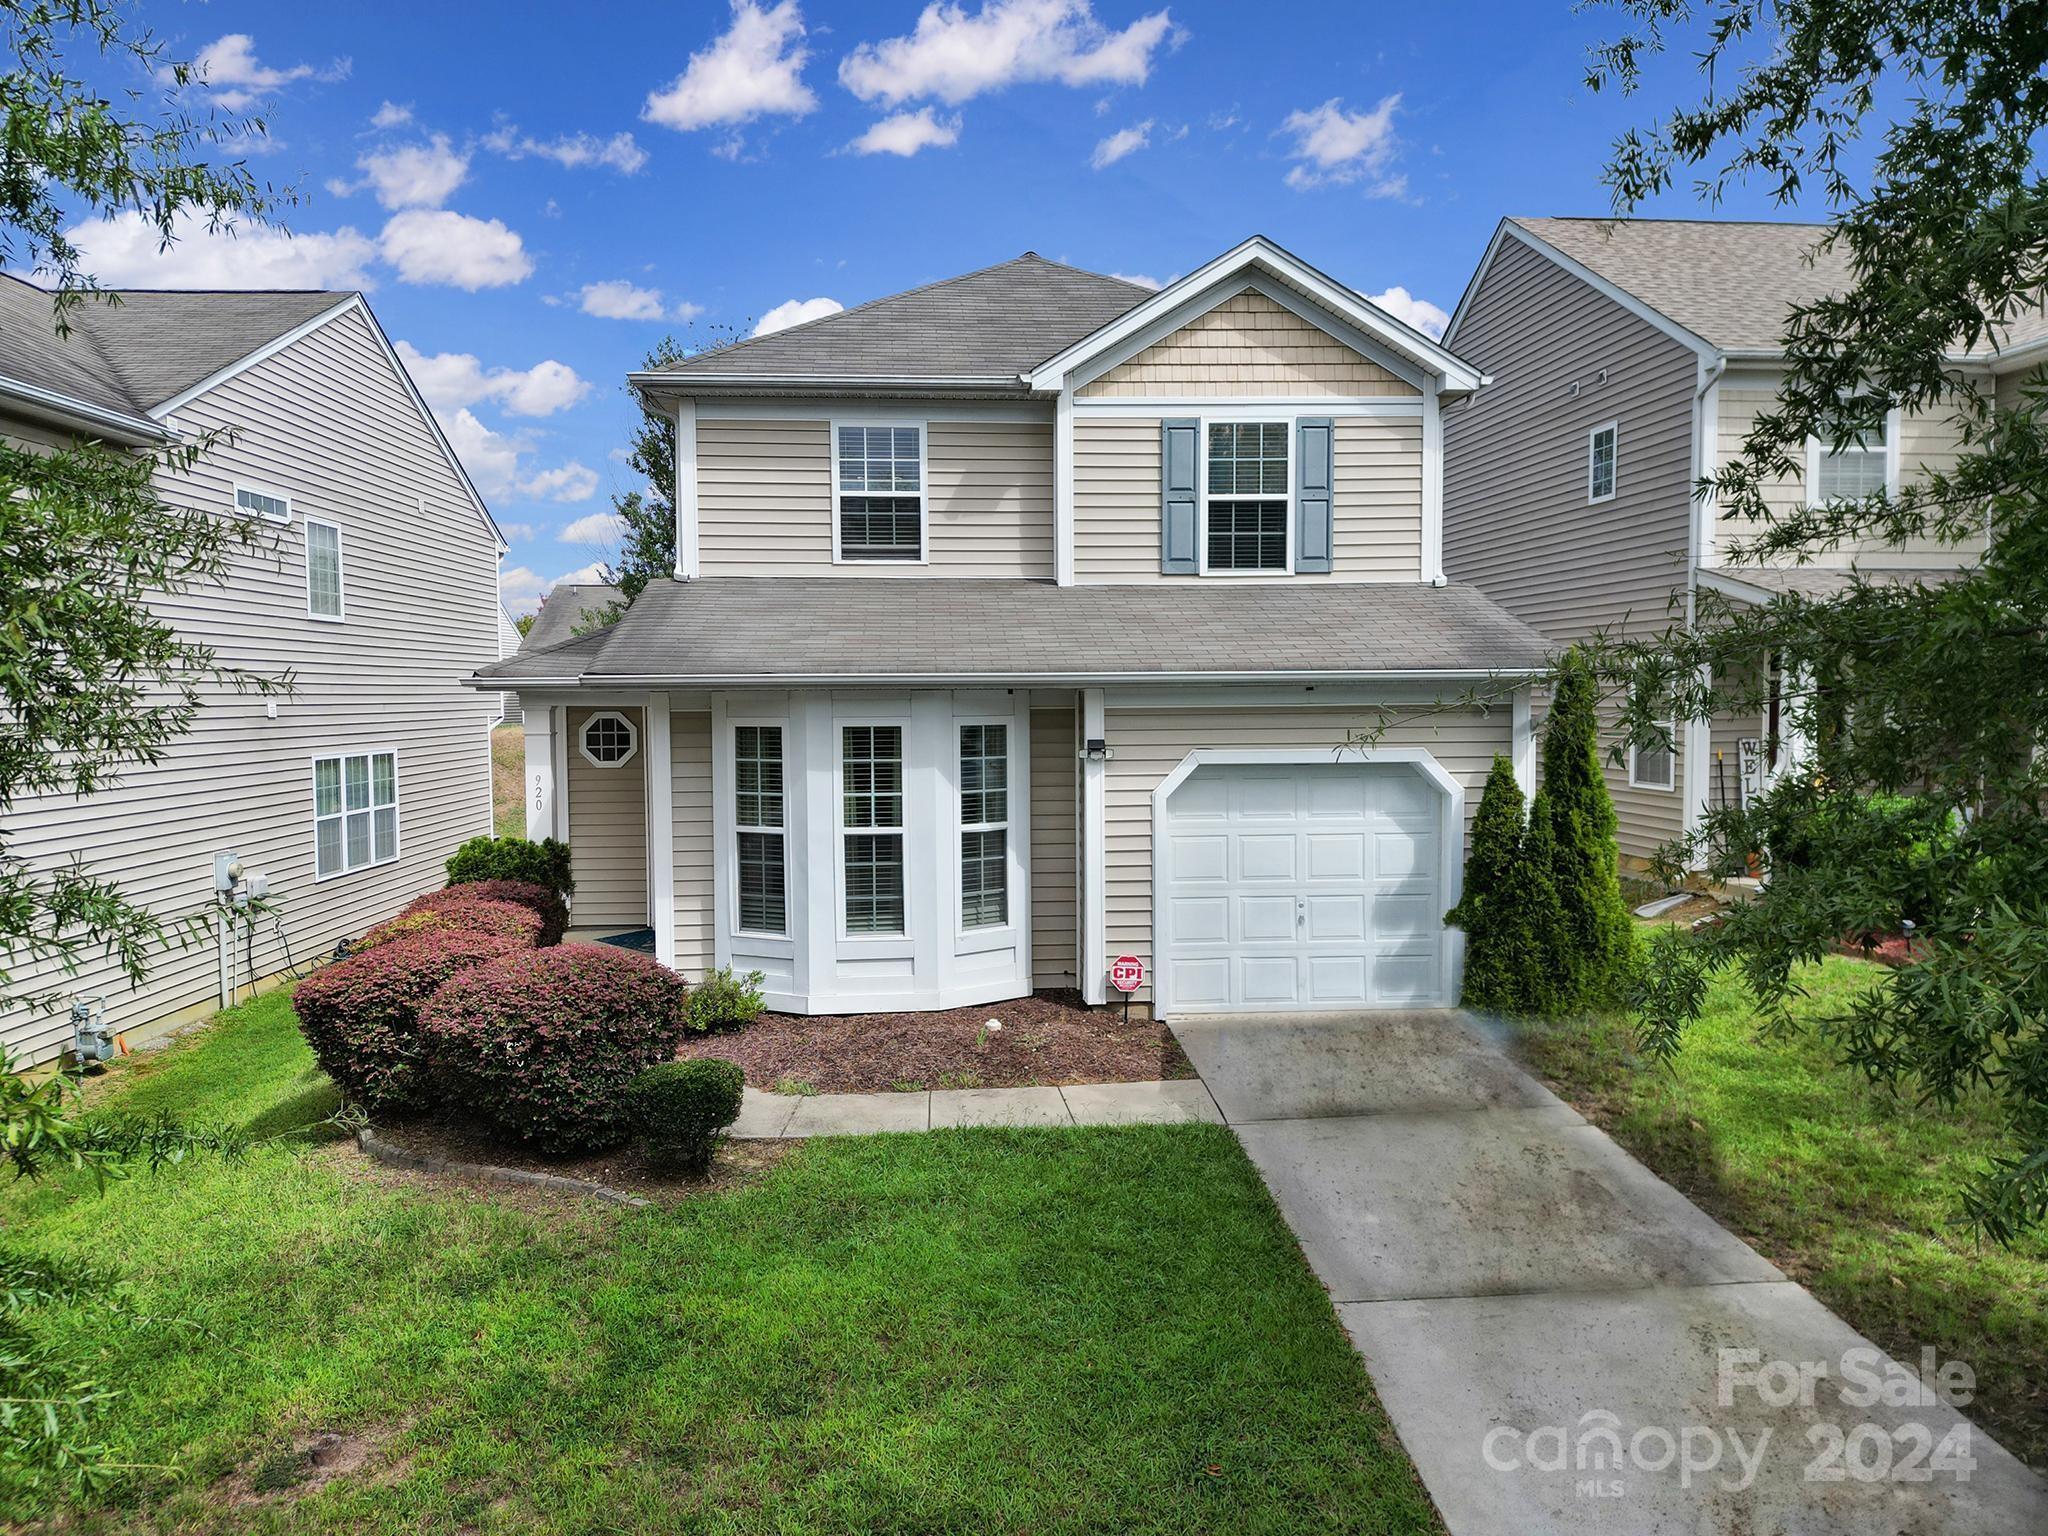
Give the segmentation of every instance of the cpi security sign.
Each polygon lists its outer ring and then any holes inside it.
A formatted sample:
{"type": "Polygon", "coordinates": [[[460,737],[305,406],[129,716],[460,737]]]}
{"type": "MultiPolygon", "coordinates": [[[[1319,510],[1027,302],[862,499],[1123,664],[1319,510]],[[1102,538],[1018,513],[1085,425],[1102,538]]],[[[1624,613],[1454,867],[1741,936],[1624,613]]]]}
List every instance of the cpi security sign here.
{"type": "Polygon", "coordinates": [[[1109,969],[1109,981],[1118,991],[1128,994],[1137,990],[1144,982],[1144,966],[1136,956],[1126,954],[1116,957],[1109,969]]]}

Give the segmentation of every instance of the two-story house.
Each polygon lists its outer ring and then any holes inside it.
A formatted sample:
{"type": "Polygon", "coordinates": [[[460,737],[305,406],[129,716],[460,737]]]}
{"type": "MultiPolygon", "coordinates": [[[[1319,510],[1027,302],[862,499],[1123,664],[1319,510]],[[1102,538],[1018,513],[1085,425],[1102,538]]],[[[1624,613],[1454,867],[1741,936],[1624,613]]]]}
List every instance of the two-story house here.
{"type": "Polygon", "coordinates": [[[500,654],[499,533],[361,295],[347,292],[125,292],[72,309],[68,337],[56,335],[49,293],[0,277],[0,435],[35,452],[89,440],[144,455],[220,433],[190,467],[162,465],[153,481],[163,504],[246,521],[257,539],[231,556],[225,579],[152,600],[181,636],[212,646],[219,664],[293,682],[289,692],[263,695],[207,685],[195,725],[156,762],[127,766],[116,785],[84,799],[44,794],[19,800],[6,811],[6,854],[46,871],[76,859],[158,917],[172,937],[139,987],[95,949],[68,975],[54,957],[7,957],[9,995],[50,994],[56,1007],[0,1011],[0,1043],[17,1063],[46,1060],[72,1041],[66,997],[95,1000],[112,1029],[141,1032],[208,1012],[227,994],[309,962],[437,883],[452,847],[491,828],[489,725],[499,704],[461,685],[470,671],[500,654]],[[220,855],[239,858],[245,898],[260,874],[269,893],[255,918],[212,927],[220,855]]]}
{"type": "MultiPolygon", "coordinates": [[[[1731,550],[1755,530],[1726,520],[1694,487],[1738,455],[1757,415],[1774,403],[1785,369],[1782,339],[1789,310],[1847,287],[1846,256],[1816,249],[1825,226],[1787,223],[1509,218],[1500,223],[1447,329],[1445,344],[1487,371],[1492,384],[1445,413],[1445,566],[1558,643],[1600,632],[1654,634],[1689,616],[1701,588],[1758,604],[1787,589],[1819,596],[1840,588],[1852,567],[1880,580],[1938,580],[1974,559],[1982,546],[1854,544],[1769,568],[1736,561],[1731,550]]],[[[1672,751],[1630,750],[1621,764],[1603,760],[1618,813],[1623,859],[1640,860],[1698,824],[1708,807],[1738,802],[1795,758],[1799,748],[1778,717],[1779,680],[1769,677],[1758,717],[1673,722],[1672,751]]],[[[1893,411],[1882,430],[1842,449],[1809,442],[1804,472],[1768,487],[1772,506],[1860,495],[1954,461],[1960,433],[1952,413],[1893,411]]],[[[1991,346],[1950,359],[1957,372],[2011,404],[2020,378],[2048,357],[2048,323],[2037,313],[2015,324],[1991,346]]]]}
{"type": "Polygon", "coordinates": [[[810,1014],[953,1007],[1068,986],[1101,1003],[1120,958],[1144,966],[1135,1002],[1165,1012],[1391,1006],[1455,1001],[1460,949],[1441,918],[1458,895],[1468,816],[1496,752],[1531,770],[1526,678],[1546,660],[1542,637],[1442,571],[1442,411],[1484,384],[1480,371],[1286,251],[1255,237],[1157,292],[1029,255],[631,378],[642,399],[677,423],[678,568],[608,628],[484,669],[477,686],[518,690],[527,738],[529,831],[566,836],[574,852],[577,924],[650,925],[659,957],[691,974],[718,964],[764,972],[771,1007],[810,1014]]]}

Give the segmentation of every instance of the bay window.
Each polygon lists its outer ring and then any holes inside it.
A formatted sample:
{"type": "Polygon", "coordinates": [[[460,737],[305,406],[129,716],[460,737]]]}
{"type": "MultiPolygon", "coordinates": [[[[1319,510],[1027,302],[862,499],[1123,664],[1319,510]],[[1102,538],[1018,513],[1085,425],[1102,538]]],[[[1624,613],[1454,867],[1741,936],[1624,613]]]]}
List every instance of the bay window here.
{"type": "Polygon", "coordinates": [[[999,723],[960,726],[961,922],[964,928],[999,926],[1008,921],[1008,829],[1009,817],[1007,727],[999,723]]]}
{"type": "Polygon", "coordinates": [[[783,734],[781,726],[740,726],[735,729],[735,796],[738,866],[738,926],[743,931],[779,935],[787,932],[785,801],[783,761],[783,734]]]}
{"type": "Polygon", "coordinates": [[[901,934],[905,932],[903,727],[896,725],[846,725],[841,732],[841,822],[845,926],[850,934],[901,934]]]}

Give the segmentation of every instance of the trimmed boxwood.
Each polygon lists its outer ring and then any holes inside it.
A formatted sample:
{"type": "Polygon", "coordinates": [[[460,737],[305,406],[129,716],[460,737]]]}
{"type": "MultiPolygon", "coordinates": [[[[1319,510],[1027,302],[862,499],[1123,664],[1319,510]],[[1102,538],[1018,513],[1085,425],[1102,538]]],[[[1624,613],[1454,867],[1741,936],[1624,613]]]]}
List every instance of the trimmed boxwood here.
{"type": "Polygon", "coordinates": [[[415,902],[395,917],[370,930],[350,946],[352,954],[371,950],[400,939],[435,933],[477,933],[506,940],[528,949],[540,944],[545,920],[529,907],[507,901],[466,899],[441,902],[427,907],[415,902]]]}
{"type": "Polygon", "coordinates": [[[320,1065],[341,1088],[346,1099],[372,1109],[393,1109],[419,1104],[427,1093],[420,1035],[420,1009],[441,985],[457,974],[524,949],[520,940],[461,930],[447,929],[409,934],[316,970],[298,985],[293,1000],[301,1029],[320,1065]]]}
{"type": "Polygon", "coordinates": [[[568,908],[561,894],[547,885],[521,880],[484,880],[458,884],[419,896],[404,910],[408,913],[437,910],[450,904],[478,900],[513,903],[528,908],[540,916],[541,924],[538,945],[545,948],[562,942],[569,922],[568,908]]]}
{"type": "Polygon", "coordinates": [[[548,1152],[604,1149],[628,1138],[632,1127],[626,1108],[626,1088],[646,1068],[673,1058],[683,1030],[688,990],[680,977],[646,956],[603,945],[567,945],[505,955],[450,979],[421,1011],[420,1031],[453,1106],[477,1114],[506,1134],[548,1152]]]}
{"type": "Polygon", "coordinates": [[[551,838],[537,842],[519,838],[480,836],[462,843],[444,864],[449,885],[473,884],[486,881],[507,880],[540,884],[567,896],[574,892],[569,845],[551,838]]]}
{"type": "Polygon", "coordinates": [[[667,1062],[650,1068],[633,1080],[627,1091],[627,1108],[631,1121],[656,1165],[672,1166],[695,1175],[707,1171],[728,1127],[737,1119],[743,1102],[744,1074],[738,1064],[718,1058],[667,1062]]]}

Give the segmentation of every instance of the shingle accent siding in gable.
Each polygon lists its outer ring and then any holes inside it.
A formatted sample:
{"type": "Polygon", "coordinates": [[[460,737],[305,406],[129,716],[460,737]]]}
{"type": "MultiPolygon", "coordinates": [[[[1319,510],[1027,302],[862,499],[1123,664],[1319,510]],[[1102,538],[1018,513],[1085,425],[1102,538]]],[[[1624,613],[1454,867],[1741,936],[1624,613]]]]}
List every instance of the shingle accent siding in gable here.
{"type": "MultiPolygon", "coordinates": [[[[1445,413],[1445,564],[1451,581],[1471,583],[1553,641],[1573,641],[1604,627],[1652,634],[1671,621],[1671,595],[1684,589],[1690,527],[1696,354],[1518,241],[1507,241],[1468,305],[1452,343],[1457,353],[1486,370],[1495,382],[1445,413]],[[1587,434],[1610,419],[1619,423],[1617,493],[1610,501],[1588,502],[1587,434]]],[[[1642,858],[1681,830],[1685,787],[1670,792],[1632,790],[1624,769],[1604,760],[1611,738],[1602,741],[1603,766],[1621,819],[1621,851],[1642,858]]]]}
{"type": "Polygon", "coordinates": [[[1247,290],[1227,300],[1077,391],[1079,398],[1239,396],[1412,396],[1417,392],[1393,374],[1263,294],[1247,290]]]}
{"type": "MultiPolygon", "coordinates": [[[[291,668],[296,686],[269,718],[263,698],[208,688],[194,730],[174,743],[163,762],[126,769],[118,785],[90,798],[30,797],[8,811],[10,849],[45,869],[76,854],[172,927],[207,906],[214,852],[231,849],[267,878],[284,917],[285,935],[266,922],[254,933],[255,971],[266,976],[300,965],[389,916],[414,895],[443,883],[443,861],[459,841],[490,829],[488,725],[499,695],[462,688],[460,679],[498,657],[496,544],[366,319],[342,315],[179,410],[179,423],[194,432],[235,428],[186,472],[159,471],[157,483],[168,503],[222,512],[238,479],[291,494],[292,518],[273,546],[234,554],[226,586],[204,586],[154,604],[186,636],[214,647],[221,663],[275,675],[291,668]],[[401,853],[396,860],[316,883],[313,873],[312,757],[381,749],[398,753],[401,853]],[[347,622],[327,625],[305,617],[304,517],[309,511],[344,528],[347,622]]],[[[106,997],[108,1021],[124,1031],[211,1008],[217,987],[212,944],[156,952],[148,981],[135,988],[95,955],[70,979],[50,967],[16,969],[15,985],[106,997]]],[[[16,1055],[45,1060],[70,1033],[61,1011],[0,1016],[0,1037],[16,1055]]]]}

